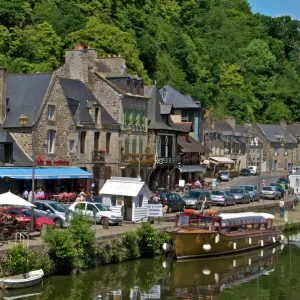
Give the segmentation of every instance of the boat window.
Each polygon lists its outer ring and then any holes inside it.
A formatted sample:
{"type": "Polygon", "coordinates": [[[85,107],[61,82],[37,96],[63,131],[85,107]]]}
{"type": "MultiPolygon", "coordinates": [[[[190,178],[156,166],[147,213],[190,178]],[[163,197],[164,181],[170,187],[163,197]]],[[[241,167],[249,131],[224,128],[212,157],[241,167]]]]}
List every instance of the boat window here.
{"type": "Polygon", "coordinates": [[[185,215],[182,215],[178,217],[177,222],[177,226],[179,227],[188,226],[189,224],[189,216],[185,215]]]}
{"type": "Polygon", "coordinates": [[[199,222],[199,227],[202,229],[210,229],[212,228],[211,224],[212,226],[212,219],[208,218],[201,218],[199,222]]]}

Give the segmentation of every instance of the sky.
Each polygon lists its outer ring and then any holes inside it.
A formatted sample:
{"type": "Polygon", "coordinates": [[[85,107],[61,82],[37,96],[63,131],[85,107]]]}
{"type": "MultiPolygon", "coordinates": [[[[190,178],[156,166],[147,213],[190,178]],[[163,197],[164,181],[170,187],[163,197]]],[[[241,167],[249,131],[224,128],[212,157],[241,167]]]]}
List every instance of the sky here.
{"type": "Polygon", "coordinates": [[[288,15],[292,17],[294,19],[300,20],[300,1],[298,0],[248,0],[252,9],[253,14],[254,13],[259,13],[264,15],[276,17],[284,15],[288,15]]]}

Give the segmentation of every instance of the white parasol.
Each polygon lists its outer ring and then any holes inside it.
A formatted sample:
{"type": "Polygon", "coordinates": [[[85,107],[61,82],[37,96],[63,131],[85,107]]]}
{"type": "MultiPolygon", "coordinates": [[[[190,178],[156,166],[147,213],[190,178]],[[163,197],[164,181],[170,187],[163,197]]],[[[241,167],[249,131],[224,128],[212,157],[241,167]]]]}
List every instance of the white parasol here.
{"type": "Polygon", "coordinates": [[[36,206],[34,205],[20,197],[10,192],[7,192],[3,194],[0,194],[0,205],[7,205],[20,206],[28,207],[32,207],[36,206]]]}

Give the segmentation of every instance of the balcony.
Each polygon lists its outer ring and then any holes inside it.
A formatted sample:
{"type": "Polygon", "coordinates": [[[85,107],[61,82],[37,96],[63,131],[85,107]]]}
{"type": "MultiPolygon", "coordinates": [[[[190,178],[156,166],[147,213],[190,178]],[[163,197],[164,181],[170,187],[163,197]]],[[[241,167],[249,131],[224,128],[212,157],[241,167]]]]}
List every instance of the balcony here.
{"type": "Polygon", "coordinates": [[[105,163],[105,157],[106,153],[100,150],[101,151],[93,151],[92,154],[92,161],[95,162],[101,163],[105,163]]]}
{"type": "Polygon", "coordinates": [[[175,157],[157,157],[156,160],[156,164],[159,165],[166,165],[175,164],[175,157]]]}
{"type": "Polygon", "coordinates": [[[132,165],[138,165],[140,158],[140,164],[143,165],[153,165],[155,161],[154,160],[154,154],[144,153],[146,154],[139,154],[136,153],[132,154],[122,154],[122,163],[126,163],[132,165]]]}

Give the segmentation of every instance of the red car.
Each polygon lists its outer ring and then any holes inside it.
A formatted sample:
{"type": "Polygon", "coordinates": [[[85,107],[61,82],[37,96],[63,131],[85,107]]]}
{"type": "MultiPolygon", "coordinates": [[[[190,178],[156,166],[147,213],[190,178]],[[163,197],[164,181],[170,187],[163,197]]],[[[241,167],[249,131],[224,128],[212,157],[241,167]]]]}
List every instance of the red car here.
{"type": "MultiPolygon", "coordinates": [[[[17,223],[19,223],[20,227],[26,227],[30,225],[31,210],[27,208],[17,208],[13,207],[15,208],[7,208],[2,210],[1,212],[7,216],[8,218],[12,218],[12,220],[16,220],[17,223]]],[[[44,224],[55,227],[55,223],[51,220],[49,218],[38,216],[37,216],[35,212],[34,216],[35,216],[34,230],[40,231],[42,225],[44,224]]]]}

